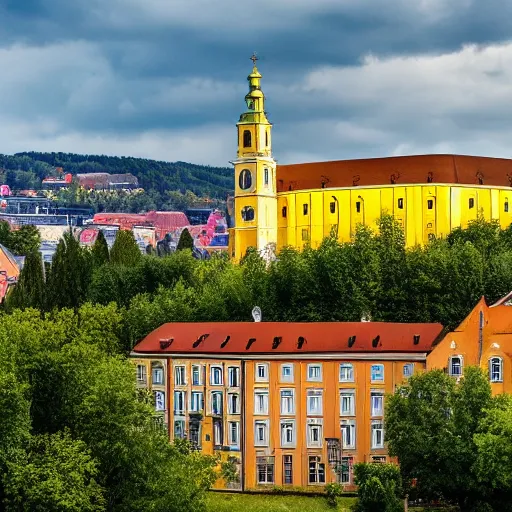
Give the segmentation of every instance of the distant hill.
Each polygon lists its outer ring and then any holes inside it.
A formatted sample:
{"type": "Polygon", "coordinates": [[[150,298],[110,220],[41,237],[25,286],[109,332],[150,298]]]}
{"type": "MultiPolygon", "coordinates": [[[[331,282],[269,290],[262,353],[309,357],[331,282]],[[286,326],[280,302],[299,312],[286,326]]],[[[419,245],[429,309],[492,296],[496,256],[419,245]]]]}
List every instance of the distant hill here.
{"type": "MultiPolygon", "coordinates": [[[[100,155],[83,155],[68,153],[55,153],[25,152],[12,155],[0,155],[0,183],[7,183],[13,190],[30,189],[40,189],[42,178],[55,173],[55,168],[60,167],[71,174],[97,172],[120,173],[131,173],[137,177],[140,185],[151,199],[148,203],[147,207],[166,208],[172,207],[172,199],[181,194],[190,197],[194,194],[200,198],[207,198],[223,202],[229,194],[233,192],[233,169],[226,167],[214,167],[183,162],[166,162],[140,158],[126,157],[115,157],[100,155]]],[[[135,210],[139,207],[129,205],[121,208],[128,211],[135,210]]],[[[96,207],[97,211],[104,209],[101,205],[96,207]]],[[[65,204],[67,198],[61,198],[65,204]]]]}

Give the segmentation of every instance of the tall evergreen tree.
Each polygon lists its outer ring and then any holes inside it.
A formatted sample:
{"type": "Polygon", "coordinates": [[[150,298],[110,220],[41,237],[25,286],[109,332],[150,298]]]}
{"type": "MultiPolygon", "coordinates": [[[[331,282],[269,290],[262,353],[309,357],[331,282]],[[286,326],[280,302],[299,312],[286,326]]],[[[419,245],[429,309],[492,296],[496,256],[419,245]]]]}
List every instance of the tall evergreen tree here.
{"type": "Polygon", "coordinates": [[[20,274],[19,279],[17,284],[7,298],[7,307],[10,309],[19,308],[23,309],[31,307],[42,310],[44,307],[44,299],[45,283],[43,262],[40,251],[33,250],[27,254],[23,268],[20,274]]]}
{"type": "Polygon", "coordinates": [[[133,266],[140,262],[142,258],[142,254],[134,238],[132,231],[124,230],[118,230],[115,241],[110,252],[110,261],[115,264],[130,266],[133,266]]]}
{"type": "Polygon", "coordinates": [[[181,233],[180,236],[177,246],[177,250],[189,249],[193,249],[194,247],[194,241],[187,228],[184,228],[181,233]]]}
{"type": "Polygon", "coordinates": [[[94,267],[96,268],[108,262],[110,258],[108,245],[103,232],[99,229],[97,238],[92,247],[92,258],[94,267]]]}

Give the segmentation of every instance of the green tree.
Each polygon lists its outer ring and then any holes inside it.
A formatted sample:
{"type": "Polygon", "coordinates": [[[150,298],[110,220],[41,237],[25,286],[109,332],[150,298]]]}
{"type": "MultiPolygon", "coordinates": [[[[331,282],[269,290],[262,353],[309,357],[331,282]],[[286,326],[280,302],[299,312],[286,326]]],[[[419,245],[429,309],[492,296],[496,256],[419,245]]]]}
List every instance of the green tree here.
{"type": "Polygon", "coordinates": [[[9,243],[8,247],[14,254],[21,255],[26,255],[31,252],[39,250],[41,242],[41,236],[39,231],[36,226],[30,225],[23,225],[18,229],[11,231],[9,238],[9,243]]]}
{"type": "Polygon", "coordinates": [[[188,229],[184,228],[181,233],[180,236],[177,246],[177,251],[188,249],[192,250],[194,247],[194,242],[192,237],[188,229]]]}
{"type": "Polygon", "coordinates": [[[44,310],[44,292],[45,288],[44,269],[41,253],[37,250],[32,250],[27,255],[17,283],[6,299],[7,307],[12,310],[14,308],[35,308],[40,310],[44,310]]]}
{"type": "Polygon", "coordinates": [[[128,230],[118,230],[114,243],[110,252],[110,261],[114,264],[129,266],[133,266],[140,262],[143,256],[136,242],[132,232],[128,230]]]}
{"type": "Polygon", "coordinates": [[[98,230],[98,234],[96,239],[92,247],[92,258],[94,267],[99,267],[104,264],[109,262],[109,250],[108,245],[102,230],[98,230]]]}
{"type": "Polygon", "coordinates": [[[71,438],[68,432],[50,435],[46,434],[32,437],[28,447],[27,459],[23,464],[9,463],[5,479],[6,499],[6,512],[31,512],[37,510],[44,510],[58,512],[99,512],[104,510],[104,501],[101,488],[94,479],[98,473],[97,464],[91,457],[85,443],[71,438]]]}

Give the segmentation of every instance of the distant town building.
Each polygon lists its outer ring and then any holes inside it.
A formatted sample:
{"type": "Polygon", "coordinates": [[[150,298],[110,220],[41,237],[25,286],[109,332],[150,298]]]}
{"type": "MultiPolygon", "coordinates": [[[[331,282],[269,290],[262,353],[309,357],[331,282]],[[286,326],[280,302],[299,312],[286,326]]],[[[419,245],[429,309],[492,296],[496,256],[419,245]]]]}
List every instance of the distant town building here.
{"type": "Polygon", "coordinates": [[[76,179],[79,185],[80,186],[86,189],[103,190],[129,190],[138,188],[138,181],[136,177],[130,173],[122,174],[96,173],[88,173],[84,174],[77,174],[76,179]]]}

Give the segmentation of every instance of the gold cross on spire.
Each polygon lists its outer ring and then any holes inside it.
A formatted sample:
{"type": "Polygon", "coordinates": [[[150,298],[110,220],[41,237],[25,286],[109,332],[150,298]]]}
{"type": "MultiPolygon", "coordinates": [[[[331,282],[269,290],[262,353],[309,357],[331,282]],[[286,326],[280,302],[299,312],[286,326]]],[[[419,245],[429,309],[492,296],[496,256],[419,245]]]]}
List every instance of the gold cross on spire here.
{"type": "Polygon", "coordinates": [[[253,52],[253,55],[249,59],[253,61],[253,65],[256,66],[256,61],[260,59],[257,57],[256,52],[253,52]]]}

